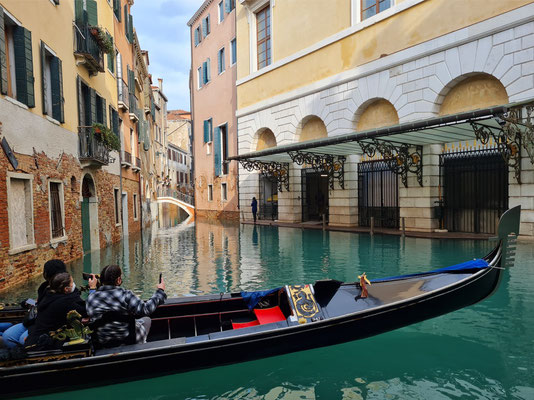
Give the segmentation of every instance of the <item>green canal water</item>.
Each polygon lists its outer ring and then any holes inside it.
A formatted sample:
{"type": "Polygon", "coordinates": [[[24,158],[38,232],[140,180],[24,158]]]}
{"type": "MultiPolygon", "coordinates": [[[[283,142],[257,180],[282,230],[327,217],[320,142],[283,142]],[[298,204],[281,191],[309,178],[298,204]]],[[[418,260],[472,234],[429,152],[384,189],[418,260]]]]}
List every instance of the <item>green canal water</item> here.
{"type": "MultiPolygon", "coordinates": [[[[493,296],[481,303],[447,315],[364,340],[250,362],[132,382],[44,396],[45,399],[99,399],[117,398],[140,399],[489,399],[534,399],[534,243],[519,242],[516,266],[505,273],[500,288],[493,296]]],[[[107,263],[118,263],[125,269],[124,285],[145,298],[152,294],[160,272],[164,275],[169,296],[176,296],[269,288],[286,284],[311,283],[324,277],[353,282],[362,271],[371,279],[400,274],[418,272],[453,264],[484,255],[492,245],[483,241],[434,240],[375,235],[371,237],[367,235],[209,222],[197,222],[165,228],[154,228],[70,265],[77,284],[82,284],[81,270],[97,272],[107,263]]],[[[33,296],[40,280],[36,279],[14,292],[4,294],[1,300],[33,296]]]]}

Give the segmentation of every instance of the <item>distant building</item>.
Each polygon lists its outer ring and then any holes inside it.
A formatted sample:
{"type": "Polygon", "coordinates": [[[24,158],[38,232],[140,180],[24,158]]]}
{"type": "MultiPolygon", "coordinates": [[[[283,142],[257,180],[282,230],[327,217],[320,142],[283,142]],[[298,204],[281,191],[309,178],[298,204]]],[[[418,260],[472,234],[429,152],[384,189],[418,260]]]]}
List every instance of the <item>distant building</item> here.
{"type": "Polygon", "coordinates": [[[217,218],[238,218],[238,190],[237,179],[238,167],[236,162],[226,163],[227,157],[237,154],[236,91],[235,85],[236,79],[235,0],[214,1],[206,0],[188,22],[190,28],[192,55],[190,90],[192,94],[193,140],[196,215],[217,218]]]}
{"type": "MultiPolygon", "coordinates": [[[[190,112],[182,110],[170,110],[167,114],[167,124],[168,122],[167,136],[168,148],[172,148],[178,158],[178,153],[182,154],[183,161],[175,160],[171,161],[178,161],[180,166],[175,172],[178,174],[174,177],[177,185],[183,188],[187,194],[194,195],[194,187],[193,168],[194,164],[192,144],[192,139],[191,116],[190,112]],[[184,176],[180,176],[179,172],[183,172],[184,176]]],[[[171,160],[169,155],[169,163],[171,160]]]]}

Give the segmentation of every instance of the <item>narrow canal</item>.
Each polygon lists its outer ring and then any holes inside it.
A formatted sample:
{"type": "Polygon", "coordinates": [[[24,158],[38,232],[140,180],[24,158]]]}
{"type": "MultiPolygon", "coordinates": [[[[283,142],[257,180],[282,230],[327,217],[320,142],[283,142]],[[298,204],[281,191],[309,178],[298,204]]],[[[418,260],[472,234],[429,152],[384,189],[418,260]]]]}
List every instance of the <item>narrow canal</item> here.
{"type": "MultiPolygon", "coordinates": [[[[91,398],[168,399],[468,399],[534,399],[534,277],[533,272],[534,244],[519,242],[515,268],[505,272],[500,288],[492,297],[477,305],[437,318],[365,340],[251,362],[134,382],[46,396],[50,399],[91,398]]],[[[190,223],[170,207],[164,211],[164,217],[150,230],[96,253],[70,266],[78,285],[82,284],[81,271],[97,272],[106,264],[119,263],[125,272],[124,286],[145,298],[152,294],[160,271],[165,278],[169,297],[268,288],[291,283],[306,283],[325,278],[354,281],[359,273],[366,272],[371,279],[421,271],[453,264],[485,254],[492,244],[482,241],[449,241],[365,235],[199,221],[190,223]]],[[[34,295],[40,280],[36,279],[15,292],[3,294],[0,301],[34,295]]]]}

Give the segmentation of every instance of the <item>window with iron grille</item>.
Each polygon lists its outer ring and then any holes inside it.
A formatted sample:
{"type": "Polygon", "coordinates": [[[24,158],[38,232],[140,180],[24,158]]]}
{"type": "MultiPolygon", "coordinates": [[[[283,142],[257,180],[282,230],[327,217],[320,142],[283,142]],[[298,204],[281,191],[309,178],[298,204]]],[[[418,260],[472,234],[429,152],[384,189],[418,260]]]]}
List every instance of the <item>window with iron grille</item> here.
{"type": "Polygon", "coordinates": [[[265,67],[271,64],[271,52],[270,19],[270,5],[268,4],[265,8],[261,10],[256,14],[257,28],[257,47],[258,69],[265,67]]]}
{"type": "Polygon", "coordinates": [[[394,0],[361,0],[361,19],[362,21],[379,13],[391,7],[394,0]]]}
{"type": "Polygon", "coordinates": [[[64,236],[64,227],[63,220],[64,220],[61,200],[62,196],[62,192],[61,183],[54,182],[50,182],[50,210],[51,228],[51,232],[52,238],[56,238],[64,236]]]}

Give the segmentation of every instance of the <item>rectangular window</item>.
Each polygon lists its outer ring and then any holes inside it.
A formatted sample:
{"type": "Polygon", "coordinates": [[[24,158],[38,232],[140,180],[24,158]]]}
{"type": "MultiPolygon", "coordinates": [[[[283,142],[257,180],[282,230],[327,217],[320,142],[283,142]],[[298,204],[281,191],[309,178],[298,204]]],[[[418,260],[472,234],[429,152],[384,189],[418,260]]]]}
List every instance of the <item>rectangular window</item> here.
{"type": "Polygon", "coordinates": [[[120,202],[119,189],[115,188],[114,189],[114,202],[115,220],[115,224],[118,225],[121,223],[120,216],[120,202]]]}
{"type": "Polygon", "coordinates": [[[227,201],[227,183],[221,183],[221,197],[222,201],[227,201]]]}
{"type": "Polygon", "coordinates": [[[115,16],[120,23],[121,21],[121,3],[120,5],[121,0],[113,0],[113,9],[115,16]]]}
{"type": "Polygon", "coordinates": [[[57,238],[61,237],[65,235],[64,222],[63,199],[63,190],[62,183],[54,182],[50,182],[49,191],[50,216],[51,224],[51,238],[57,238]]]}
{"type": "Polygon", "coordinates": [[[235,0],[225,0],[225,9],[226,13],[230,13],[235,7],[235,0]]]}
{"type": "Polygon", "coordinates": [[[231,65],[234,65],[237,61],[236,43],[236,39],[235,38],[230,42],[231,48],[231,65]]]}
{"type": "Polygon", "coordinates": [[[208,184],[208,201],[212,201],[213,199],[213,186],[212,184],[208,184]]]}
{"type": "Polygon", "coordinates": [[[137,195],[135,192],[133,195],[133,216],[134,220],[137,220],[138,218],[138,206],[137,195]]]}
{"type": "Polygon", "coordinates": [[[203,79],[202,70],[202,66],[199,66],[197,70],[197,89],[199,89],[201,88],[203,84],[202,79],[203,79]]]}
{"type": "Polygon", "coordinates": [[[10,249],[14,250],[34,244],[33,202],[32,193],[32,182],[31,175],[26,175],[18,174],[10,177],[8,172],[9,185],[8,190],[8,211],[9,221],[10,243],[10,249]]]}
{"type": "Polygon", "coordinates": [[[115,58],[113,55],[107,54],[107,67],[110,73],[115,74],[115,58]]]}
{"type": "Polygon", "coordinates": [[[41,57],[42,79],[42,89],[43,113],[50,116],[56,120],[62,123],[64,122],[64,108],[63,95],[62,72],[62,63],[60,59],[56,57],[54,53],[41,41],[41,57]]]}
{"type": "Polygon", "coordinates": [[[209,14],[203,19],[202,24],[202,35],[204,38],[208,36],[210,33],[210,16],[209,14]]]}
{"type": "Polygon", "coordinates": [[[194,40],[195,46],[198,46],[200,44],[202,40],[202,36],[201,29],[200,25],[195,29],[194,34],[194,40]]]}
{"type": "Polygon", "coordinates": [[[218,73],[220,74],[225,71],[225,51],[224,47],[218,51],[218,73]]]}
{"type": "Polygon", "coordinates": [[[218,22],[221,23],[224,19],[224,4],[222,0],[218,5],[218,22]]]}
{"type": "Polygon", "coordinates": [[[228,164],[229,163],[225,162],[228,157],[228,125],[226,124],[220,127],[221,139],[221,154],[222,170],[222,174],[226,175],[227,173],[228,175],[228,164]]]}
{"type": "Polygon", "coordinates": [[[392,0],[361,0],[361,19],[362,21],[375,15],[391,7],[393,2],[392,0]]]}
{"type": "Polygon", "coordinates": [[[203,63],[202,67],[203,77],[203,84],[207,84],[211,79],[210,68],[210,58],[206,58],[208,59],[203,63]]]}
{"type": "Polygon", "coordinates": [[[211,118],[207,120],[204,120],[204,143],[210,143],[213,139],[212,124],[212,120],[211,118]]]}
{"type": "Polygon", "coordinates": [[[268,4],[267,6],[256,14],[257,28],[257,48],[258,66],[258,70],[271,64],[271,36],[270,5],[268,4]]]}

